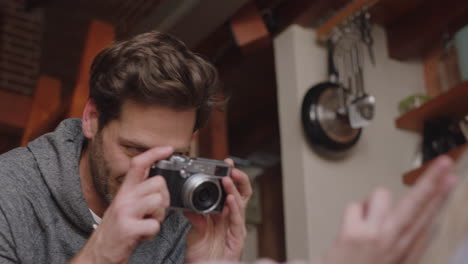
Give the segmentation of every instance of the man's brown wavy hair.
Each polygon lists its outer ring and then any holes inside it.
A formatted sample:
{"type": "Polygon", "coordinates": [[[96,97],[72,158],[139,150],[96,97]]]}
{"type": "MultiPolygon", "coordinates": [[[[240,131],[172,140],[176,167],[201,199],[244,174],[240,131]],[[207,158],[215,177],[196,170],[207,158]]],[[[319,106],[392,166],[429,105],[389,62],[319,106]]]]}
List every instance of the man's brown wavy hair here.
{"type": "Polygon", "coordinates": [[[129,99],[147,105],[154,105],[166,107],[176,110],[182,110],[197,109],[194,131],[200,129],[206,122],[214,106],[218,105],[220,96],[218,74],[214,66],[188,49],[181,41],[167,34],[154,31],[138,35],[129,40],[118,42],[98,54],[92,63],[90,75],[90,98],[95,104],[99,113],[99,127],[103,128],[109,121],[119,118],[122,105],[124,101],[129,99]]]}

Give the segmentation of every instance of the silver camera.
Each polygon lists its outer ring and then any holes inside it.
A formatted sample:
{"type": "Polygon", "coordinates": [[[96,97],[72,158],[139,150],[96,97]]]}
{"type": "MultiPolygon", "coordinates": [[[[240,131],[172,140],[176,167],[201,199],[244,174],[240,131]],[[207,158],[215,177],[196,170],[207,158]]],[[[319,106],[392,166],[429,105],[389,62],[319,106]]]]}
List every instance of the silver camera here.
{"type": "Polygon", "coordinates": [[[158,162],[151,167],[150,176],[160,175],[165,178],[170,196],[170,204],[171,208],[190,210],[198,213],[205,214],[212,212],[221,212],[224,206],[226,194],[221,182],[222,177],[229,176],[232,168],[229,164],[223,161],[201,158],[191,158],[181,155],[173,155],[169,158],[158,162]]]}

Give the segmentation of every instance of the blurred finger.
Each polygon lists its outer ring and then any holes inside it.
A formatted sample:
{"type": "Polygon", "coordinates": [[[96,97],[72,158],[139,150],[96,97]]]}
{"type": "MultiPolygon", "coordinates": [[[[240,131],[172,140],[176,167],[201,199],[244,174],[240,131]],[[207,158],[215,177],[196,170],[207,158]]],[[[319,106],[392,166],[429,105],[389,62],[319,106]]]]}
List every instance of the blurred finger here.
{"type": "Polygon", "coordinates": [[[342,235],[351,232],[355,231],[360,230],[361,227],[364,219],[363,220],[363,215],[364,207],[363,203],[352,203],[347,206],[347,207],[345,211],[345,214],[343,218],[342,231],[342,235]]]}
{"type": "Polygon", "coordinates": [[[392,203],[392,197],[391,193],[387,190],[379,188],[372,193],[367,203],[367,214],[366,221],[370,224],[375,227],[379,227],[388,215],[391,209],[392,203]]]}
{"type": "Polygon", "coordinates": [[[422,177],[398,205],[393,214],[390,220],[394,225],[394,235],[397,236],[412,222],[412,220],[419,216],[423,208],[433,199],[437,196],[437,187],[450,172],[453,166],[452,160],[446,157],[439,158],[427,169],[422,177]]]}
{"type": "Polygon", "coordinates": [[[223,160],[230,165],[230,166],[234,168],[235,166],[235,164],[233,160],[229,158],[227,158],[223,160]]]}
{"type": "Polygon", "coordinates": [[[430,228],[426,228],[425,230],[422,230],[414,240],[413,242],[408,249],[395,263],[408,264],[420,263],[422,254],[424,253],[427,248],[430,236],[430,228]]]}
{"type": "Polygon", "coordinates": [[[450,176],[445,178],[446,180],[442,182],[438,189],[440,194],[430,201],[417,218],[415,218],[413,224],[407,230],[403,230],[398,240],[395,250],[401,252],[408,252],[408,249],[414,244],[416,239],[426,232],[430,227],[435,216],[439,211],[448,194],[448,192],[454,184],[455,180],[455,175],[451,174],[450,176]]]}

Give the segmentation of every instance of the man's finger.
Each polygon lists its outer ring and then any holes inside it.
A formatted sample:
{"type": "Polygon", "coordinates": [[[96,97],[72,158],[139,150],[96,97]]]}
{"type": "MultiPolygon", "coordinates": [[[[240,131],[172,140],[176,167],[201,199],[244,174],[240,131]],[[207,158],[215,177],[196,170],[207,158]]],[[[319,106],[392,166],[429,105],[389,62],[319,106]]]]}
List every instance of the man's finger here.
{"type": "Polygon", "coordinates": [[[138,222],[134,227],[135,232],[142,236],[142,241],[152,240],[156,234],[160,231],[160,222],[154,219],[150,218],[148,219],[144,219],[138,222]]]}
{"type": "Polygon", "coordinates": [[[133,208],[135,214],[139,216],[139,218],[147,216],[152,216],[159,221],[163,221],[164,219],[166,208],[167,210],[166,202],[163,197],[160,193],[155,193],[145,197],[138,202],[133,208]]]}
{"type": "Polygon", "coordinates": [[[193,237],[203,236],[209,232],[209,226],[211,223],[211,221],[208,215],[199,214],[192,212],[183,212],[184,216],[190,221],[191,225],[192,225],[190,229],[189,236],[187,237],[187,241],[188,241],[193,237]]]}
{"type": "MultiPolygon", "coordinates": [[[[232,195],[236,202],[240,206],[244,207],[245,203],[239,192],[236,187],[233,181],[230,177],[223,177],[222,182],[222,183],[227,194],[228,195],[232,195]]],[[[242,212],[242,215],[244,215],[244,212],[242,212]]]]}
{"type": "Polygon", "coordinates": [[[398,237],[404,229],[417,217],[418,217],[427,204],[437,195],[437,186],[443,182],[445,177],[449,176],[450,172],[453,167],[453,162],[450,158],[443,156],[445,157],[438,158],[424,173],[422,177],[410,191],[401,201],[388,221],[391,221],[394,230],[392,232],[398,237]]]}
{"type": "Polygon", "coordinates": [[[244,236],[245,230],[245,226],[244,219],[241,215],[241,209],[235,198],[232,195],[228,195],[226,201],[227,204],[229,208],[229,228],[231,229],[232,233],[236,238],[240,240],[244,239],[243,234],[244,236]]]}
{"type": "Polygon", "coordinates": [[[174,151],[172,147],[169,146],[165,147],[156,147],[149,150],[131,159],[130,169],[128,171],[123,184],[122,187],[127,186],[133,186],[145,180],[148,175],[146,175],[148,170],[151,166],[155,162],[166,158],[170,156],[174,151]]]}
{"type": "Polygon", "coordinates": [[[233,180],[235,181],[237,187],[239,192],[242,197],[242,198],[245,203],[251,198],[252,194],[253,193],[251,184],[248,175],[243,172],[240,170],[233,168],[231,175],[233,180]]]}
{"type": "Polygon", "coordinates": [[[155,193],[160,193],[163,197],[165,201],[170,201],[170,197],[167,185],[165,179],[161,176],[155,176],[148,179],[134,187],[132,194],[133,196],[137,198],[146,196],[155,193]]]}
{"type": "Polygon", "coordinates": [[[244,201],[247,202],[250,198],[252,194],[253,193],[251,184],[248,175],[243,172],[240,170],[235,168],[235,164],[233,160],[229,158],[228,158],[224,160],[224,161],[234,168],[232,168],[231,176],[235,182],[240,193],[244,201]]]}

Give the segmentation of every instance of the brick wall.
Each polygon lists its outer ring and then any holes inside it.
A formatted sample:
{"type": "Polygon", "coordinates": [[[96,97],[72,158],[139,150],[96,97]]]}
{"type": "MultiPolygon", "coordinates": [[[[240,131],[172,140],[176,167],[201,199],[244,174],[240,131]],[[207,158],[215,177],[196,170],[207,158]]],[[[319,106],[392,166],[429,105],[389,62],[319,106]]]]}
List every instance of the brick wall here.
{"type": "Polygon", "coordinates": [[[24,11],[24,2],[15,0],[2,0],[6,2],[1,5],[0,14],[0,89],[12,90],[24,94],[29,95],[33,94],[36,82],[39,72],[39,65],[40,61],[42,36],[44,24],[43,9],[35,9],[29,12],[24,11]]]}

